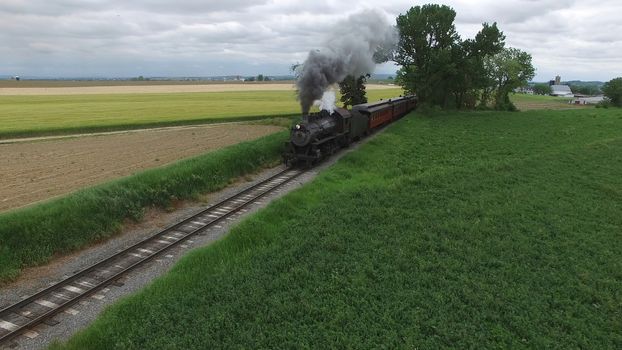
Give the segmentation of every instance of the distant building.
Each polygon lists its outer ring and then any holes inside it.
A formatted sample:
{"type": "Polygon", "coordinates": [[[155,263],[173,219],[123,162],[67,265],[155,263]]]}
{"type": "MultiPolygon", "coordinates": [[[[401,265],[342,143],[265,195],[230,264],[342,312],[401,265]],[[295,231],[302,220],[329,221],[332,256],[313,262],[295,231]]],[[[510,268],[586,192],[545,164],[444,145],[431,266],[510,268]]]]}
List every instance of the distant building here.
{"type": "Polygon", "coordinates": [[[568,102],[572,104],[584,105],[593,104],[597,104],[603,101],[604,100],[604,96],[594,96],[592,97],[584,97],[576,98],[570,101],[568,102]]]}
{"type": "Polygon", "coordinates": [[[550,95],[552,96],[565,97],[574,97],[574,95],[569,86],[565,85],[551,85],[551,91],[550,95]]]}
{"type": "Polygon", "coordinates": [[[514,92],[519,93],[533,95],[534,93],[534,91],[532,87],[528,86],[524,87],[516,88],[514,91],[514,92]]]}

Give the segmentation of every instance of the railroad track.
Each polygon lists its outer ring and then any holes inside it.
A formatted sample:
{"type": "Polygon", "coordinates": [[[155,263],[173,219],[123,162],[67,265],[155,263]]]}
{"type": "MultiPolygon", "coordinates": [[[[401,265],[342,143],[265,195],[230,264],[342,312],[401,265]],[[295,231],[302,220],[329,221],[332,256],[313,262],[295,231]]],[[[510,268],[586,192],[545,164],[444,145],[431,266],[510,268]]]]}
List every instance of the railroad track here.
{"type": "Polygon", "coordinates": [[[98,291],[117,280],[124,274],[142,264],[158,256],[163,252],[211,226],[223,220],[302,174],[304,170],[292,169],[287,169],[226,199],[182,221],[167,228],[162,231],[67,278],[19,302],[0,310],[0,345],[32,328],[38,324],[44,322],[63,310],[98,291]]]}

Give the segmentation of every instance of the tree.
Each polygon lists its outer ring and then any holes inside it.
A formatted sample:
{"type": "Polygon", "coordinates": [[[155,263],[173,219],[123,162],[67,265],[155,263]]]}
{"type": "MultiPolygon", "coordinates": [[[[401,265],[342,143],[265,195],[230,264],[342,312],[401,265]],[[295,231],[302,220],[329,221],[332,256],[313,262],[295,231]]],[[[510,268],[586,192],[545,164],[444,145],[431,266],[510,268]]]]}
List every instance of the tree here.
{"type": "Polygon", "coordinates": [[[516,108],[509,99],[509,93],[515,89],[525,85],[532,79],[535,74],[535,70],[531,62],[531,55],[518,49],[512,48],[507,48],[486,60],[485,66],[491,79],[495,82],[495,101],[494,108],[500,110],[516,110],[516,108]]]}
{"type": "Polygon", "coordinates": [[[398,80],[405,85],[401,85],[409,92],[416,92],[420,103],[445,106],[447,99],[447,88],[450,82],[457,72],[456,67],[452,59],[452,51],[460,39],[453,23],[456,15],[453,9],[445,5],[428,4],[426,5],[413,7],[404,14],[400,14],[397,18],[397,27],[400,33],[400,38],[397,50],[393,60],[402,66],[398,75],[398,80]]]}
{"type": "Polygon", "coordinates": [[[341,96],[340,100],[344,103],[344,108],[355,105],[360,104],[367,103],[366,91],[365,86],[366,80],[371,76],[368,74],[365,76],[360,76],[359,78],[355,78],[351,75],[349,75],[341,82],[339,84],[341,96]]]}
{"type": "Polygon", "coordinates": [[[534,94],[541,95],[549,95],[551,92],[551,88],[549,84],[543,83],[539,83],[541,84],[535,84],[533,88],[534,94]]]}
{"type": "Polygon", "coordinates": [[[482,28],[475,38],[463,41],[459,37],[453,24],[456,14],[452,8],[444,5],[425,5],[411,8],[406,14],[397,16],[397,26],[400,32],[400,40],[394,60],[402,66],[397,73],[396,81],[409,93],[416,93],[421,103],[446,107],[467,108],[474,108],[478,100],[486,101],[491,93],[493,83],[487,76],[484,65],[484,59],[499,53],[503,49],[505,37],[496,24],[483,23],[482,28]]]}
{"type": "Polygon", "coordinates": [[[396,73],[395,82],[399,85],[404,89],[405,93],[409,95],[416,94],[416,84],[415,71],[415,67],[411,65],[407,66],[402,66],[396,73]]]}
{"type": "Polygon", "coordinates": [[[475,103],[479,102],[480,106],[487,106],[491,96],[495,84],[487,73],[484,62],[491,57],[501,52],[505,46],[505,35],[500,31],[496,22],[491,25],[487,23],[482,23],[482,29],[477,34],[474,40],[466,40],[464,44],[468,56],[469,68],[468,73],[470,74],[471,84],[466,86],[467,102],[471,100],[475,103]]]}
{"type": "Polygon", "coordinates": [[[602,90],[604,94],[610,102],[612,104],[615,106],[622,107],[622,77],[618,77],[608,82],[603,85],[602,90]]]}
{"type": "Polygon", "coordinates": [[[264,81],[264,77],[263,74],[260,74],[258,75],[256,80],[259,81],[264,81]]]}
{"type": "Polygon", "coordinates": [[[486,104],[490,94],[492,83],[486,74],[483,63],[484,59],[498,53],[503,49],[505,36],[498,28],[496,23],[490,24],[484,23],[482,29],[476,36],[475,39],[469,39],[461,42],[453,49],[453,61],[456,66],[458,74],[449,82],[451,90],[449,90],[453,95],[453,106],[457,108],[474,108],[479,99],[480,103],[486,104]]]}

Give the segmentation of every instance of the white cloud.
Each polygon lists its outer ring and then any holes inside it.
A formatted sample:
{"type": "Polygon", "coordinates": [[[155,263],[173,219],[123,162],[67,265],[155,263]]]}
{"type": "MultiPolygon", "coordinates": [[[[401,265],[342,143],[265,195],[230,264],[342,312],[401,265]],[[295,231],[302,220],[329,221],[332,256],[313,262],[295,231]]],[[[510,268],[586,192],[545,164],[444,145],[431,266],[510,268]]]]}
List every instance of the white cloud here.
{"type": "MultiPolygon", "coordinates": [[[[279,0],[229,0],[225,1],[183,0],[176,1],[160,0],[3,0],[0,4],[0,74],[63,76],[208,75],[227,74],[286,74],[290,65],[303,60],[308,51],[318,46],[327,32],[350,14],[365,8],[382,8],[390,18],[427,2],[406,0],[362,1],[317,0],[311,1],[279,0]]],[[[456,25],[463,38],[471,37],[479,30],[481,22],[497,22],[506,35],[507,44],[531,52],[538,72],[536,79],[546,80],[559,73],[565,79],[593,79],[606,80],[622,75],[622,60],[618,57],[622,49],[620,34],[622,27],[617,17],[622,11],[622,2],[609,0],[558,1],[554,0],[534,1],[455,0],[445,2],[457,11],[456,25]]],[[[385,64],[379,69],[390,73],[395,69],[391,64],[385,64]]]]}

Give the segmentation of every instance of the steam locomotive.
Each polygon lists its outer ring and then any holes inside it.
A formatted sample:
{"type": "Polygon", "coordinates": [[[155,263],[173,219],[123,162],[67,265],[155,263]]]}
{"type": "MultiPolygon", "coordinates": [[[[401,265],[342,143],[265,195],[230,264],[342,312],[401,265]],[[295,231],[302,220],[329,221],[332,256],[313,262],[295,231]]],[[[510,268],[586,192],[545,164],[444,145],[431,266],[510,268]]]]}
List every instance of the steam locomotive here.
{"type": "Polygon", "coordinates": [[[302,121],[292,127],[289,141],[287,141],[283,158],[286,165],[300,165],[309,166],[332,154],[341,148],[346,147],[352,142],[393,121],[400,118],[417,107],[417,96],[405,96],[364,104],[352,106],[351,110],[336,108],[333,113],[325,110],[303,116],[302,121]]]}

